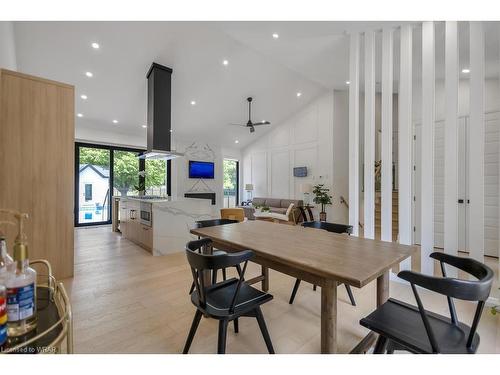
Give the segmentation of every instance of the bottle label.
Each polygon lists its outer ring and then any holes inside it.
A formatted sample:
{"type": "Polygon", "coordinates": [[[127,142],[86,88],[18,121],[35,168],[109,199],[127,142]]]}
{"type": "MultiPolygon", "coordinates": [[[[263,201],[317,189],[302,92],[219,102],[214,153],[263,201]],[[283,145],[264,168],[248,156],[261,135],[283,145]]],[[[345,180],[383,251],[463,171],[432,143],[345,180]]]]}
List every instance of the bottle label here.
{"type": "Polygon", "coordinates": [[[0,325],[0,345],[4,344],[7,339],[7,326],[5,325],[0,325]]]}
{"type": "Polygon", "coordinates": [[[0,297],[0,317],[1,317],[6,314],[6,299],[4,297],[0,297]]]}
{"type": "Polygon", "coordinates": [[[23,287],[13,288],[7,288],[7,309],[8,321],[10,322],[22,320],[31,317],[34,313],[35,299],[34,287],[34,283],[33,283],[23,287]]]}

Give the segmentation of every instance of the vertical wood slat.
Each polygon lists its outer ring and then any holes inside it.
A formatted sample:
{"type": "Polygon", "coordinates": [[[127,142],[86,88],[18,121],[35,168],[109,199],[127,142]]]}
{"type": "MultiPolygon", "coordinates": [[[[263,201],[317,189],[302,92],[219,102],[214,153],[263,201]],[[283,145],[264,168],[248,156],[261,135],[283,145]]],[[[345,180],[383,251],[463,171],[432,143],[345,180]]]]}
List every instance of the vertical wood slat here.
{"type": "MultiPolygon", "coordinates": [[[[458,255],[458,150],[457,146],[458,124],[459,57],[458,50],[458,23],[455,21],[446,21],[445,28],[445,96],[446,100],[445,121],[445,146],[444,169],[444,189],[445,193],[444,202],[444,252],[453,255],[458,255]]],[[[451,277],[457,277],[456,268],[450,267],[447,274],[451,277]]]]}
{"type": "Polygon", "coordinates": [[[374,226],[375,224],[374,216],[375,212],[375,188],[374,179],[375,157],[375,33],[372,31],[365,32],[364,42],[365,62],[364,66],[365,70],[364,81],[365,84],[364,103],[364,178],[364,237],[373,239],[375,230],[374,226]]]}
{"type": "Polygon", "coordinates": [[[468,232],[469,246],[469,254],[472,258],[482,262],[484,258],[484,135],[485,131],[484,114],[484,77],[485,73],[484,62],[485,56],[484,33],[482,22],[470,22],[470,103],[469,154],[469,208],[468,232]]]}
{"type": "Polygon", "coordinates": [[[392,122],[393,88],[393,30],[389,28],[384,28],[382,32],[382,102],[381,109],[382,124],[381,171],[381,240],[392,242],[392,146],[393,126],[392,122]]]}
{"type": "MultiPolygon", "coordinates": [[[[411,245],[413,232],[412,227],[412,145],[412,61],[412,25],[403,25],[400,30],[400,71],[399,84],[398,107],[398,190],[399,197],[398,210],[398,224],[399,242],[402,244],[411,245]]],[[[407,270],[411,268],[411,259],[407,259],[400,264],[400,270],[407,270]]]]}
{"type": "Polygon", "coordinates": [[[359,81],[360,35],[356,33],[350,35],[350,71],[349,78],[350,82],[349,89],[349,223],[353,228],[353,236],[359,236],[359,145],[359,81]]]}
{"type": "Polygon", "coordinates": [[[435,37],[434,22],[428,21],[423,23],[422,28],[422,112],[421,169],[421,212],[421,272],[428,275],[433,275],[433,262],[429,255],[434,251],[434,137],[435,115],[435,37]]]}

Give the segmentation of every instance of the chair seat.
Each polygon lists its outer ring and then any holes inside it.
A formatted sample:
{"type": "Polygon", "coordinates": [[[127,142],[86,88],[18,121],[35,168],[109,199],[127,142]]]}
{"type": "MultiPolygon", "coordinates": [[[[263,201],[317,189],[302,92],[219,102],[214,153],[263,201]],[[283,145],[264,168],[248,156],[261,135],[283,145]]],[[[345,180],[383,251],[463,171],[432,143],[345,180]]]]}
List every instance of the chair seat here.
{"type": "MultiPolygon", "coordinates": [[[[228,318],[228,311],[235,293],[238,282],[237,278],[232,278],[213,285],[207,288],[206,303],[206,307],[200,307],[198,304],[198,290],[194,291],[191,296],[192,303],[213,317],[228,318]]],[[[243,282],[241,285],[236,301],[234,312],[232,315],[236,316],[240,316],[262,304],[272,300],[273,296],[254,288],[243,282]]]]}
{"type": "MultiPolygon", "coordinates": [[[[384,336],[398,344],[403,346],[411,352],[420,353],[433,353],[420,313],[417,307],[394,299],[390,299],[368,316],[360,321],[361,325],[371,330],[384,336]]],[[[475,353],[479,345],[479,335],[476,333],[473,340],[472,347],[468,349],[466,344],[470,330],[470,327],[462,323],[456,325],[452,324],[449,318],[441,315],[426,311],[428,319],[434,333],[435,337],[440,353],[451,354],[468,354],[475,353]]]]}

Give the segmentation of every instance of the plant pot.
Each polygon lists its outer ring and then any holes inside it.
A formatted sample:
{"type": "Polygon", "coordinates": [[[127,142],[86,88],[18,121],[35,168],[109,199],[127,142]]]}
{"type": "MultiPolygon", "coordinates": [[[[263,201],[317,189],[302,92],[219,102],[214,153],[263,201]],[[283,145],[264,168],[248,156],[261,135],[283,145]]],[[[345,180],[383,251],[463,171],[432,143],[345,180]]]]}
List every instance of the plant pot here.
{"type": "Polygon", "coordinates": [[[319,216],[320,220],[321,221],[326,222],[326,212],[320,212],[319,216]]]}

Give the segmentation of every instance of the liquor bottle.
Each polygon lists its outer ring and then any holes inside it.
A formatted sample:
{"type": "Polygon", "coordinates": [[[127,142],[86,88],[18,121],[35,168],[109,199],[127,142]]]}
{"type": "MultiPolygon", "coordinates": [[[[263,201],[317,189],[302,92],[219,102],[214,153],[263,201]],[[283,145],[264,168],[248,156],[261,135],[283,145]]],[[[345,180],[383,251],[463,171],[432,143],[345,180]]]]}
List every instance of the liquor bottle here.
{"type": "Polygon", "coordinates": [[[14,266],[6,279],[7,297],[7,333],[9,337],[15,337],[23,335],[31,331],[36,328],[37,321],[36,316],[36,271],[29,266],[28,249],[27,240],[24,231],[24,220],[29,216],[26,214],[18,214],[17,217],[19,224],[19,232],[14,244],[13,254],[14,266]]]}

